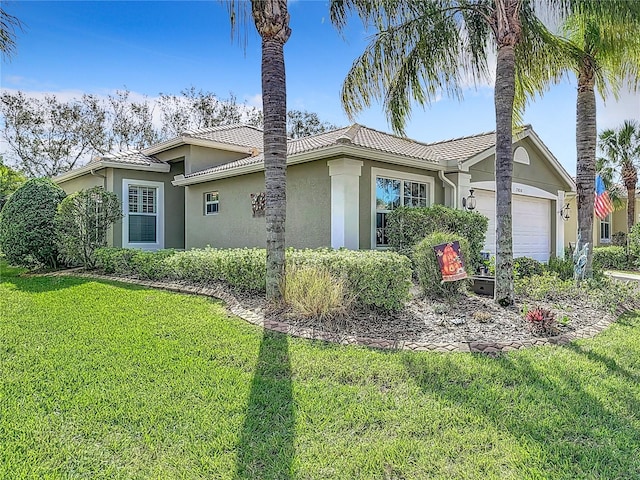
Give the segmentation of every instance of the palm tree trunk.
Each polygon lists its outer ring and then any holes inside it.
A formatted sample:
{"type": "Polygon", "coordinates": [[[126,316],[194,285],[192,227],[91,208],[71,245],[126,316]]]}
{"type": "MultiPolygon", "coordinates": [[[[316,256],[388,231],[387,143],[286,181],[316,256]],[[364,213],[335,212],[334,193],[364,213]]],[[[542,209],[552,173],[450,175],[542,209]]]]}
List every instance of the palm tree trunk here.
{"type": "Polygon", "coordinates": [[[252,11],[256,27],[262,38],[262,86],[264,125],[265,200],[266,240],[267,257],[266,264],[266,298],[273,300],[281,297],[280,285],[283,277],[285,265],[286,178],[287,137],[286,132],[286,80],[283,48],[290,35],[289,21],[286,0],[252,0],[252,11]]]}
{"type": "Polygon", "coordinates": [[[638,173],[635,167],[630,160],[627,164],[623,165],[622,172],[623,181],[627,189],[627,227],[628,225],[627,233],[630,233],[634,224],[635,214],[635,197],[636,187],[638,180],[638,173]]]}
{"type": "Polygon", "coordinates": [[[594,89],[594,69],[586,59],[578,75],[578,88],[576,118],[577,171],[576,176],[578,220],[578,237],[580,241],[576,248],[580,250],[585,244],[589,244],[585,273],[585,279],[592,276],[594,203],[595,189],[596,141],[597,137],[596,116],[596,103],[594,89]]]}
{"type": "Polygon", "coordinates": [[[513,265],[512,218],[512,175],[513,171],[512,128],[512,120],[515,90],[515,53],[513,45],[502,45],[498,51],[494,99],[496,116],[496,142],[495,165],[496,187],[496,264],[495,301],[503,306],[511,306],[514,302],[513,265]]]}

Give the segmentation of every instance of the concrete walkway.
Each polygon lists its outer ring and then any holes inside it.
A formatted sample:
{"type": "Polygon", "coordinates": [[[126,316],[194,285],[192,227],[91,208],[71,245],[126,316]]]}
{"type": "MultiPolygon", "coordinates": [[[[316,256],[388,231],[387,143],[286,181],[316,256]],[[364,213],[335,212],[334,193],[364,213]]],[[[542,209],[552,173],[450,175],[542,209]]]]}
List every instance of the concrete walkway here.
{"type": "Polygon", "coordinates": [[[607,271],[606,270],[605,275],[609,276],[617,280],[624,281],[635,281],[640,282],[640,273],[608,271],[607,271]]]}

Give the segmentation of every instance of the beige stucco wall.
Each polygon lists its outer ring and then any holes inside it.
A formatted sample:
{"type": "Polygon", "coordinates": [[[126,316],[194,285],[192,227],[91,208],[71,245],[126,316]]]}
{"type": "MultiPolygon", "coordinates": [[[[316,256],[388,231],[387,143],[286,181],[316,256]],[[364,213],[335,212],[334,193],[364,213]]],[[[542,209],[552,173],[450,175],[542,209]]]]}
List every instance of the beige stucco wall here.
{"type": "Polygon", "coordinates": [[[209,148],[192,145],[189,148],[189,152],[185,159],[185,173],[191,173],[203,170],[218,165],[241,159],[247,157],[247,153],[232,152],[209,148]]]}
{"type": "Polygon", "coordinates": [[[103,188],[107,188],[107,178],[101,178],[103,177],[107,177],[112,174],[111,169],[102,169],[95,172],[96,175],[87,174],[57,184],[68,194],[97,186],[102,186],[103,188]]]}
{"type": "MultiPolygon", "coordinates": [[[[264,216],[253,217],[250,194],[265,191],[263,172],[192,185],[185,188],[186,207],[186,248],[200,248],[209,245],[220,248],[241,247],[264,247],[266,243],[265,222],[264,216]],[[216,190],[219,194],[219,213],[215,215],[204,215],[204,193],[216,190]]],[[[326,160],[287,167],[287,204],[286,245],[298,248],[315,248],[330,245],[330,182],[326,160]]]]}
{"type": "MultiPolygon", "coordinates": [[[[530,139],[526,138],[519,141],[514,144],[514,151],[519,146],[524,147],[529,155],[530,161],[530,165],[514,162],[513,167],[513,182],[534,186],[557,196],[558,190],[569,191],[570,187],[562,178],[554,168],[545,160],[540,152],[530,139]]],[[[480,162],[470,167],[469,171],[471,174],[472,182],[487,181],[495,181],[495,172],[494,167],[495,159],[492,155],[491,157],[480,162]]]]}

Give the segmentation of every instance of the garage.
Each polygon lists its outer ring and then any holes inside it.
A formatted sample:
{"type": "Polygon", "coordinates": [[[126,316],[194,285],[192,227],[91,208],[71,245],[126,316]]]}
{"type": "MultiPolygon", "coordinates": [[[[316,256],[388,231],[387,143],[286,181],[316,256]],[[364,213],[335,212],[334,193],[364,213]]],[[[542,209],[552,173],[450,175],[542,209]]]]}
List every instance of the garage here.
{"type": "MultiPolygon", "coordinates": [[[[551,252],[551,201],[547,199],[513,194],[512,198],[513,240],[514,258],[521,257],[528,257],[545,262],[549,259],[551,252]]],[[[488,217],[489,221],[487,234],[484,249],[494,255],[496,251],[495,244],[495,224],[495,192],[484,190],[475,190],[476,202],[476,211],[488,217]]]]}

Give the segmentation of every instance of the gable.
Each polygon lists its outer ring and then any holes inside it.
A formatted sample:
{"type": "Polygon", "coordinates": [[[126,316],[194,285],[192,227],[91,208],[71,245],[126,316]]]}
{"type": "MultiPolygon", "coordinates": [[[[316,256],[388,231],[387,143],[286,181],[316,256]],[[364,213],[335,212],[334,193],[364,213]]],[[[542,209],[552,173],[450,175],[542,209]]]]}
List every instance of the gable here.
{"type": "MultiPolygon", "coordinates": [[[[513,182],[531,185],[546,191],[555,196],[559,190],[566,191],[571,191],[574,187],[566,181],[558,170],[547,157],[546,153],[541,150],[530,137],[526,137],[514,143],[514,152],[519,146],[523,148],[529,158],[529,164],[517,162],[513,162],[513,182]]],[[[474,182],[495,180],[495,154],[491,155],[468,168],[474,182]]],[[[519,155],[525,154],[520,150],[519,155]]]]}

